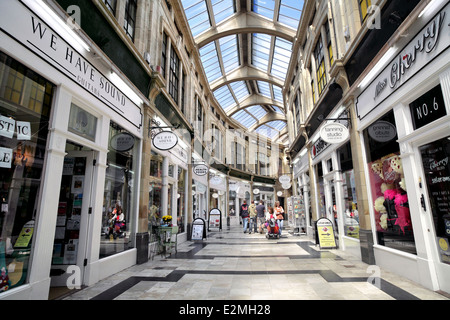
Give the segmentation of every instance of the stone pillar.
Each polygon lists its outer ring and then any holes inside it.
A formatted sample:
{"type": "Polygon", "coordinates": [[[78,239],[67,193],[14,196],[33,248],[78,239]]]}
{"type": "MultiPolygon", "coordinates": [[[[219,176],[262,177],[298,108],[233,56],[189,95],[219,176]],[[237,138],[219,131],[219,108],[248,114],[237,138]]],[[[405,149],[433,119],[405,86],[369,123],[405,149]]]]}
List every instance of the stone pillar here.
{"type": "Polygon", "coordinates": [[[151,121],[154,115],[155,106],[154,101],[162,86],[162,82],[159,75],[155,72],[150,90],[149,101],[150,101],[149,105],[144,105],[143,112],[143,126],[142,157],[140,179],[139,210],[138,223],[138,228],[136,236],[137,264],[141,264],[148,261],[149,254],[148,250],[149,246],[148,218],[149,210],[148,206],[149,202],[149,187],[150,181],[149,177],[150,171],[151,149],[152,144],[150,131],[151,121]]]}
{"type": "Polygon", "coordinates": [[[151,153],[151,137],[149,134],[149,128],[153,114],[150,106],[144,106],[143,124],[144,138],[142,142],[142,157],[140,183],[139,206],[138,229],[136,236],[137,260],[137,264],[141,264],[148,261],[148,245],[149,241],[148,224],[148,216],[149,210],[148,206],[149,200],[149,177],[151,153]]]}
{"type": "Polygon", "coordinates": [[[354,101],[351,101],[348,108],[351,120],[350,133],[350,139],[352,154],[353,169],[354,171],[357,202],[357,209],[359,214],[360,234],[360,245],[362,261],[369,264],[375,264],[375,259],[373,249],[374,242],[371,223],[367,190],[367,185],[364,168],[365,164],[363,158],[360,135],[356,127],[357,119],[354,101]]]}

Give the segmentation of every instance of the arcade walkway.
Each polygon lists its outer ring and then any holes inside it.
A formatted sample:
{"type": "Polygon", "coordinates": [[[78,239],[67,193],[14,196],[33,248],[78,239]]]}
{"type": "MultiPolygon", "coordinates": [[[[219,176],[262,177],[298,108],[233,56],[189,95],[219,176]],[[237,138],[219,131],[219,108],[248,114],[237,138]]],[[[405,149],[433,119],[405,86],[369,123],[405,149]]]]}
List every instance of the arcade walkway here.
{"type": "Polygon", "coordinates": [[[285,230],[282,238],[278,240],[269,240],[260,234],[244,234],[241,228],[237,227],[209,234],[209,238],[201,243],[186,242],[178,246],[178,253],[166,258],[159,256],[144,264],[134,266],[95,285],[81,290],[64,298],[68,300],[173,300],[262,300],[266,301],[283,299],[288,300],[415,300],[419,299],[432,300],[446,300],[445,296],[427,289],[391,273],[381,270],[381,277],[376,284],[368,283],[368,277],[372,274],[367,271],[368,265],[359,261],[341,250],[321,250],[304,236],[294,236],[285,230]]]}

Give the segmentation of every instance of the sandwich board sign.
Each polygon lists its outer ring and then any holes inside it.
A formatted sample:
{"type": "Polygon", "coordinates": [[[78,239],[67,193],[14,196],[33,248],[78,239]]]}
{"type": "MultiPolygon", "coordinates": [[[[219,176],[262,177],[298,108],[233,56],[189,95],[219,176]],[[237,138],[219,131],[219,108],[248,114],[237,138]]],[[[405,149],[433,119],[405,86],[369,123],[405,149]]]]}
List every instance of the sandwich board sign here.
{"type": "Polygon", "coordinates": [[[319,245],[321,249],[327,248],[328,249],[332,249],[337,248],[335,237],[335,233],[334,231],[332,222],[329,219],[325,218],[320,218],[317,222],[316,224],[318,240],[319,240],[319,245]]]}

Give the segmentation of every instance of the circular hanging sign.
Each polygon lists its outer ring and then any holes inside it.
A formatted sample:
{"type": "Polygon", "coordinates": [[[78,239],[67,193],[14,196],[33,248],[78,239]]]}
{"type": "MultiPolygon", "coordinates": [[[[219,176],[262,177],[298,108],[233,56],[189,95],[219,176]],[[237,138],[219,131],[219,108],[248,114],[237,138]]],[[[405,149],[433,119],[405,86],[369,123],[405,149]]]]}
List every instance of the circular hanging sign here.
{"type": "Polygon", "coordinates": [[[292,184],[291,186],[291,183],[285,183],[287,184],[282,184],[282,188],[286,190],[291,188],[292,184]]]}
{"type": "Polygon", "coordinates": [[[280,197],[284,194],[283,193],[282,191],[278,191],[277,194],[278,197],[280,197]]]}
{"type": "Polygon", "coordinates": [[[396,128],[392,123],[385,121],[381,121],[381,120],[374,123],[368,127],[368,133],[371,138],[378,142],[387,142],[395,138],[397,134],[396,132],[396,128]]]}
{"type": "Polygon", "coordinates": [[[253,194],[257,195],[258,194],[260,193],[260,190],[258,189],[253,189],[253,194]]]}
{"type": "Polygon", "coordinates": [[[110,144],[111,148],[115,150],[115,151],[124,152],[132,149],[134,145],[135,141],[135,137],[130,134],[126,133],[121,133],[114,135],[111,139],[110,144]]]}
{"type": "Polygon", "coordinates": [[[291,179],[290,176],[286,175],[283,175],[279,177],[279,181],[281,184],[285,184],[290,183],[291,179]]]}
{"type": "Polygon", "coordinates": [[[349,131],[347,127],[339,123],[328,123],[323,126],[320,131],[320,135],[322,139],[323,140],[328,143],[333,144],[341,143],[345,141],[349,136],[349,131]]]}
{"type": "Polygon", "coordinates": [[[196,165],[193,169],[193,172],[198,176],[206,176],[204,175],[208,174],[209,168],[204,164],[198,164],[200,165],[196,165]]]}
{"type": "Polygon", "coordinates": [[[178,136],[172,132],[168,131],[163,131],[158,133],[153,137],[152,142],[153,146],[159,150],[163,150],[164,151],[169,150],[176,146],[178,143],[178,136]]]}

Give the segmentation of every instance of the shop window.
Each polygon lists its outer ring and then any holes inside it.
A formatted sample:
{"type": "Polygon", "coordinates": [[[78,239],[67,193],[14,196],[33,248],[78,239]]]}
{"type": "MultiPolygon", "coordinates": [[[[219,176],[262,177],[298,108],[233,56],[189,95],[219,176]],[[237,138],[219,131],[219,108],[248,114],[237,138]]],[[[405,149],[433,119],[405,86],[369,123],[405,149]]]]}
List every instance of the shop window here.
{"type": "Polygon", "coordinates": [[[318,188],[317,190],[318,194],[317,196],[319,201],[318,202],[319,207],[318,208],[318,218],[322,217],[326,217],[325,198],[325,192],[323,175],[322,164],[320,161],[315,167],[317,180],[318,182],[317,184],[318,188]]]}
{"type": "Polygon", "coordinates": [[[369,185],[372,196],[375,215],[375,222],[378,240],[378,244],[410,253],[416,254],[416,250],[409,207],[407,191],[404,178],[404,174],[397,140],[396,125],[393,112],[391,111],[383,117],[379,119],[364,131],[364,137],[366,148],[369,174],[370,178],[369,185]]]}
{"type": "Polygon", "coordinates": [[[352,159],[351,145],[349,141],[343,147],[338,150],[338,154],[340,161],[340,166],[342,174],[345,211],[343,216],[344,222],[344,233],[346,236],[359,239],[359,213],[358,213],[355,178],[352,159]]]}
{"type": "Polygon", "coordinates": [[[157,155],[156,153],[152,151],[152,153],[150,161],[150,176],[156,178],[161,178],[162,176],[162,163],[163,161],[162,156],[157,155]]]}
{"type": "Polygon", "coordinates": [[[126,0],[125,11],[124,28],[127,35],[134,43],[136,23],[137,1],[138,0],[126,0]]]}
{"type": "Polygon", "coordinates": [[[46,154],[49,118],[54,85],[49,82],[10,57],[0,52],[0,292],[6,291],[26,283],[30,270],[30,259],[33,245],[36,219],[38,219],[38,205],[41,192],[41,182],[46,154]]]}
{"type": "MultiPolygon", "coordinates": [[[[156,235],[156,229],[160,224],[162,216],[161,213],[161,203],[162,181],[153,181],[149,183],[149,188],[148,221],[148,230],[151,234],[156,235]]],[[[154,239],[151,236],[150,239],[154,239]]]]}
{"type": "Polygon", "coordinates": [[[179,228],[179,233],[181,233],[185,232],[185,230],[186,214],[187,214],[185,205],[186,193],[185,194],[186,186],[186,171],[180,167],[178,167],[178,183],[177,206],[178,210],[177,217],[177,224],[179,228]]]}
{"type": "Polygon", "coordinates": [[[100,258],[107,257],[132,248],[134,213],[136,209],[135,197],[134,193],[136,189],[135,185],[137,181],[135,174],[138,156],[138,146],[137,139],[125,130],[115,123],[111,121],[109,136],[109,151],[107,157],[107,167],[105,177],[104,198],[103,202],[105,207],[102,223],[102,239],[100,249],[100,258]],[[117,215],[118,209],[122,210],[125,221],[123,226],[117,231],[114,219],[117,215]],[[126,142],[127,143],[119,143],[119,141],[126,142]]]}
{"type": "Polygon", "coordinates": [[[436,243],[438,247],[439,256],[441,263],[450,264],[450,209],[449,205],[450,201],[450,136],[420,147],[419,149],[422,157],[422,162],[425,175],[425,181],[431,208],[425,208],[427,212],[431,211],[436,235],[436,243]]]}

